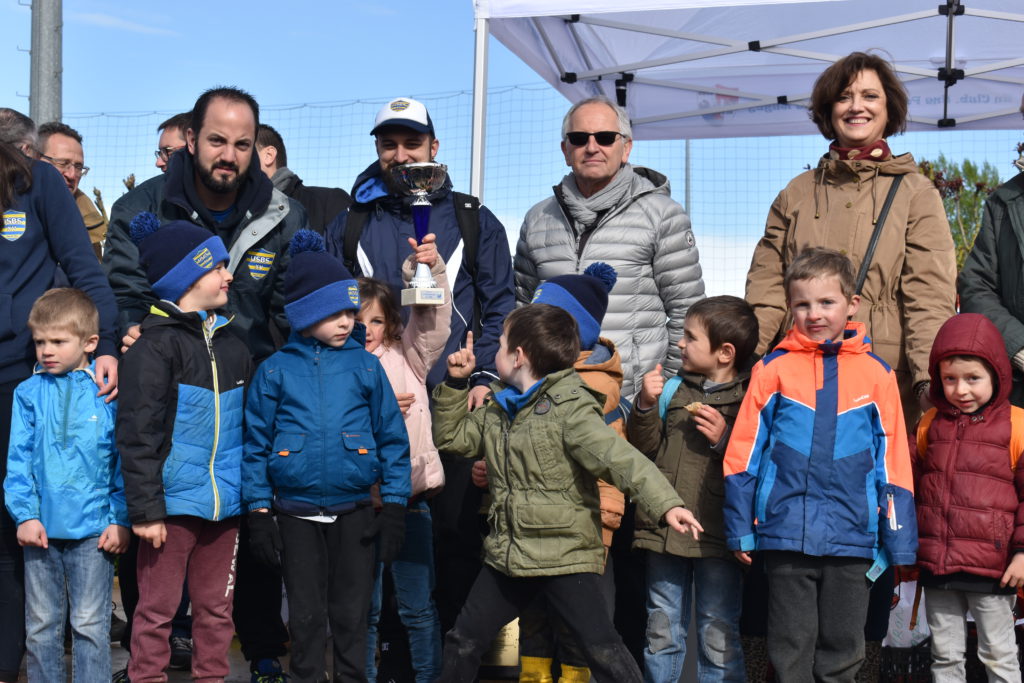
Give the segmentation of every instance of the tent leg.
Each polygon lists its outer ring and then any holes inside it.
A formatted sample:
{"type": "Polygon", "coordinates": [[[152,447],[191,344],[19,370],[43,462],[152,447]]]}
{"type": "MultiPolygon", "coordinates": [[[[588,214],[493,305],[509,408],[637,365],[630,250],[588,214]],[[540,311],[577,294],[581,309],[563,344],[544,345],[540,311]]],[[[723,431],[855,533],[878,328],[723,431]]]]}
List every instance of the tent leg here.
{"type": "Polygon", "coordinates": [[[487,18],[476,18],[475,23],[475,43],[473,97],[471,154],[470,183],[470,193],[483,201],[484,181],[484,153],[486,110],[489,30],[487,18]]]}

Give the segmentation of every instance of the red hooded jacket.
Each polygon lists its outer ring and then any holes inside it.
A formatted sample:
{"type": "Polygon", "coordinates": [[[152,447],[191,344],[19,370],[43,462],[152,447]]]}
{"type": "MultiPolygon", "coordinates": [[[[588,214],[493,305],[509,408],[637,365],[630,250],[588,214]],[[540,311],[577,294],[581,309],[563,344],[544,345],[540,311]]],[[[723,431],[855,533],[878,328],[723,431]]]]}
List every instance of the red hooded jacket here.
{"type": "Polygon", "coordinates": [[[1012,553],[1024,550],[1024,459],[1018,460],[1015,471],[1011,466],[1009,447],[1011,436],[1010,404],[1008,398],[1012,384],[1011,368],[999,330],[982,314],[965,313],[954,316],[941,327],[932,347],[929,363],[931,379],[930,397],[937,413],[928,429],[926,451],[922,457],[914,447],[915,496],[919,534],[918,565],[936,576],[961,572],[999,579],[1006,569],[1012,553]],[[994,371],[993,398],[974,414],[965,414],[945,400],[939,368],[940,361],[951,356],[978,356],[994,371]]]}

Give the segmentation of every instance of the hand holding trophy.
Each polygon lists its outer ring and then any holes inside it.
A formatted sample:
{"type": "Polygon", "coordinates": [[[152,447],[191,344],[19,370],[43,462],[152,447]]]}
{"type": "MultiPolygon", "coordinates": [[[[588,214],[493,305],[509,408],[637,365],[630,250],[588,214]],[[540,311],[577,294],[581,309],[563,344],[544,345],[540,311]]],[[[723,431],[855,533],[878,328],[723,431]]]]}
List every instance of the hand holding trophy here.
{"type": "MultiPolygon", "coordinates": [[[[413,220],[417,240],[421,245],[429,230],[429,219],[431,207],[428,194],[440,188],[444,183],[447,173],[447,167],[443,164],[432,162],[421,162],[399,165],[390,170],[396,186],[401,188],[407,194],[415,197],[412,207],[413,220]]],[[[410,283],[410,287],[401,292],[401,305],[441,305],[444,301],[444,291],[437,287],[428,267],[425,263],[418,263],[415,274],[410,283]]]]}

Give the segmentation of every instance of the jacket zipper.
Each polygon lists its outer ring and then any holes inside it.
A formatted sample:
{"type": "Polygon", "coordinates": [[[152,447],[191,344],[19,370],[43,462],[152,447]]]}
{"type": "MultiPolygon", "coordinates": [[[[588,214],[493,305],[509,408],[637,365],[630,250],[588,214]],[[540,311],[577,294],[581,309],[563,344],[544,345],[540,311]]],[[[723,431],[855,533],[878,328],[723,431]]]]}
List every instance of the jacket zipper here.
{"type": "Polygon", "coordinates": [[[327,423],[324,412],[325,402],[322,371],[320,359],[320,354],[321,346],[319,342],[314,342],[314,364],[317,370],[319,406],[320,413],[319,422],[321,426],[320,433],[321,440],[320,455],[320,495],[319,506],[323,515],[326,504],[326,491],[325,482],[327,481],[326,472],[326,451],[327,447],[326,438],[326,432],[324,427],[327,423]]]}
{"type": "Polygon", "coordinates": [[[215,468],[216,455],[219,444],[220,418],[220,403],[218,369],[212,343],[213,330],[207,330],[206,324],[202,324],[203,333],[207,346],[211,363],[213,383],[214,403],[214,414],[215,420],[213,445],[209,462],[209,472],[214,500],[213,521],[219,520],[220,507],[219,492],[217,487],[214,468],[215,468]]]}
{"type": "MultiPolygon", "coordinates": [[[[502,415],[502,428],[504,459],[504,471],[506,490],[511,491],[509,472],[509,461],[510,457],[509,446],[509,425],[507,415],[502,415]]],[[[506,519],[506,527],[508,530],[508,540],[506,552],[506,568],[510,568],[512,540],[513,540],[513,525],[511,505],[510,500],[511,496],[507,494],[505,499],[506,519]]]]}
{"type": "Polygon", "coordinates": [[[63,420],[61,434],[62,432],[62,439],[63,448],[66,449],[68,445],[67,441],[68,435],[68,426],[72,391],[70,386],[66,384],[71,381],[70,376],[63,378],[65,381],[64,391],[65,389],[65,394],[63,420]]]}

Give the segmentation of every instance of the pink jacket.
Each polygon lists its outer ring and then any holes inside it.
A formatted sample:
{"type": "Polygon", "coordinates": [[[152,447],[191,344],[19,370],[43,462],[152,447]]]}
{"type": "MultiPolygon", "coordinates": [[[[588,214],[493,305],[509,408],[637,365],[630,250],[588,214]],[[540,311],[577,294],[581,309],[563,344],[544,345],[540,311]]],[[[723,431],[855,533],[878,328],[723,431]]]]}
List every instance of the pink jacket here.
{"type": "MultiPolygon", "coordinates": [[[[452,301],[444,263],[439,259],[431,271],[438,286],[445,291],[444,304],[439,306],[412,306],[408,323],[401,335],[401,341],[387,347],[382,344],[373,352],[379,359],[396,394],[411,393],[416,397],[405,419],[410,444],[412,495],[433,496],[444,486],[444,475],[438,452],[432,440],[430,406],[425,381],[426,376],[443,351],[449,335],[452,310],[452,301]]],[[[413,276],[414,263],[411,256],[403,265],[403,279],[407,284],[413,276]]]]}

